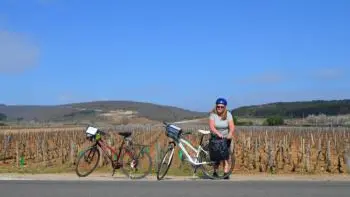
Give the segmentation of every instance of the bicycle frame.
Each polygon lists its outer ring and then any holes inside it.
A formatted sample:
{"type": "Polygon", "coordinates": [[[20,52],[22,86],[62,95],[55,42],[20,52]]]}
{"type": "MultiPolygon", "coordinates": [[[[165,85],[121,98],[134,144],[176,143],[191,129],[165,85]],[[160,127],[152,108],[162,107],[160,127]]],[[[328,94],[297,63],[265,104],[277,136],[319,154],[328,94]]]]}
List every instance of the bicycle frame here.
{"type": "MultiPolygon", "coordinates": [[[[203,134],[200,141],[200,143],[197,148],[197,149],[188,141],[180,137],[178,142],[176,143],[180,148],[186,156],[187,161],[191,163],[191,164],[196,166],[201,165],[203,165],[212,163],[214,162],[198,162],[197,158],[199,157],[199,153],[202,151],[207,154],[208,154],[208,151],[206,151],[202,148],[201,144],[203,139],[203,134]],[[193,159],[187,151],[185,147],[185,146],[189,147],[192,151],[194,151],[196,155],[195,159],[193,159]]],[[[172,158],[175,149],[173,149],[170,158],[172,158]]]]}
{"type": "MultiPolygon", "coordinates": [[[[119,146],[118,151],[112,147],[108,145],[107,144],[106,142],[101,139],[94,144],[100,147],[104,154],[106,156],[111,160],[109,161],[119,161],[120,157],[121,157],[122,149],[124,148],[125,140],[126,139],[123,139],[122,144],[119,146]],[[114,154],[115,155],[117,155],[117,156],[116,160],[113,159],[114,154]],[[109,154],[108,155],[107,150],[110,150],[111,152],[111,154],[109,154]]],[[[130,154],[128,151],[127,154],[130,154]]]]}

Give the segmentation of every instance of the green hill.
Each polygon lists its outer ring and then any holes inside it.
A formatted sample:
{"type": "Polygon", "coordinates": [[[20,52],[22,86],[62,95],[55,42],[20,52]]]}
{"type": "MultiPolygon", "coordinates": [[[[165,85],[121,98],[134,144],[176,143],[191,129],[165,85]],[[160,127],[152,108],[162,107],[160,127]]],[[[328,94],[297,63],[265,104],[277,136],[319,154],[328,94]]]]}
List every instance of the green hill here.
{"type": "Polygon", "coordinates": [[[321,114],[330,115],[339,115],[350,114],[350,99],[346,100],[331,100],[327,101],[323,100],[303,101],[295,102],[281,102],[271,103],[259,105],[246,106],[237,108],[232,110],[232,112],[235,116],[246,117],[261,117],[276,116],[276,115],[284,117],[293,118],[300,118],[305,117],[312,114],[317,115],[321,114]]]}
{"type": "MultiPolygon", "coordinates": [[[[208,112],[196,112],[172,106],[160,105],[151,103],[130,101],[95,101],[91,102],[75,103],[61,105],[44,106],[36,105],[0,105],[0,121],[24,121],[47,122],[72,122],[79,123],[87,121],[114,122],[123,122],[123,118],[138,120],[138,118],[154,121],[177,121],[208,117],[208,112]]],[[[301,118],[310,115],[316,115],[320,114],[331,115],[339,115],[350,114],[350,100],[332,100],[328,101],[318,100],[313,101],[285,102],[270,103],[266,104],[240,107],[232,110],[234,116],[250,118],[264,118],[277,115],[287,118],[301,118]]]]}
{"type": "Polygon", "coordinates": [[[187,119],[191,119],[206,116],[207,113],[192,111],[176,107],[142,102],[126,101],[95,101],[93,102],[75,103],[62,105],[46,106],[24,105],[0,105],[0,113],[5,114],[8,120],[22,120],[29,121],[33,120],[40,121],[69,121],[92,120],[105,120],[109,117],[117,118],[115,116],[142,117],[150,120],[161,121],[165,120],[168,121],[177,121],[187,119]]]}

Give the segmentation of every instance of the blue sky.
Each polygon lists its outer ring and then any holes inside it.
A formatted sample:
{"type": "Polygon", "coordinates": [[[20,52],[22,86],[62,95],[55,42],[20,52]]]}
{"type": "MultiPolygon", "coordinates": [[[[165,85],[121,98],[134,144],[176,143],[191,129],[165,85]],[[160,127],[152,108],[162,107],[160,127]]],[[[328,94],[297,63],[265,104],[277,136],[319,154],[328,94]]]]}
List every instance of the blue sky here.
{"type": "Polygon", "coordinates": [[[0,103],[11,104],[56,104],[97,100],[128,100],[143,101],[176,106],[194,110],[209,111],[218,96],[227,98],[230,107],[271,102],[323,99],[341,99],[350,98],[350,16],[350,0],[294,0],[208,1],[202,0],[178,1],[117,1],[107,0],[99,2],[90,0],[0,0],[0,81],[2,88],[0,103]]]}

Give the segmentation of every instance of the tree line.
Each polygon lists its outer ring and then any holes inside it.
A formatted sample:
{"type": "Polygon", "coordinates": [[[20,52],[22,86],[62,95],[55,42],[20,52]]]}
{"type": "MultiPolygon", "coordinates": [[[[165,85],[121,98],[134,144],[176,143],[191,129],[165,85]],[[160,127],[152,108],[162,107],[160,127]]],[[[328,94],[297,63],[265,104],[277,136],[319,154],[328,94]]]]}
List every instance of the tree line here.
{"type": "Polygon", "coordinates": [[[258,105],[242,107],[232,110],[232,113],[238,116],[245,117],[265,117],[280,116],[286,118],[301,118],[306,117],[309,115],[317,115],[321,114],[330,115],[335,115],[350,114],[350,100],[341,100],[325,101],[319,100],[317,101],[293,102],[283,102],[273,103],[262,105],[258,105]]]}

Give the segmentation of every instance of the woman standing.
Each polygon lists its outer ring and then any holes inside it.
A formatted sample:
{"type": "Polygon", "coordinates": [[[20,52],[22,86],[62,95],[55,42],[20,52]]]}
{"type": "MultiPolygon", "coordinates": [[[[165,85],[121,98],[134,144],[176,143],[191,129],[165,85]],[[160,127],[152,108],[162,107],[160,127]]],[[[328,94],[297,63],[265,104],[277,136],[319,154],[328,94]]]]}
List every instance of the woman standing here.
{"type": "MultiPolygon", "coordinates": [[[[234,134],[234,125],[233,118],[232,114],[226,109],[227,103],[226,99],[222,98],[218,98],[216,101],[216,105],[214,109],[211,111],[209,119],[209,123],[210,131],[212,132],[211,137],[211,139],[221,138],[225,138],[227,143],[227,147],[229,151],[230,150],[231,142],[232,139],[234,134]]],[[[224,173],[225,177],[230,168],[229,161],[230,157],[228,160],[224,160],[224,173]]],[[[215,172],[214,170],[213,176],[218,176],[216,170],[220,163],[219,161],[215,167],[214,166],[215,172]]],[[[225,178],[228,179],[228,177],[225,178]]]]}

